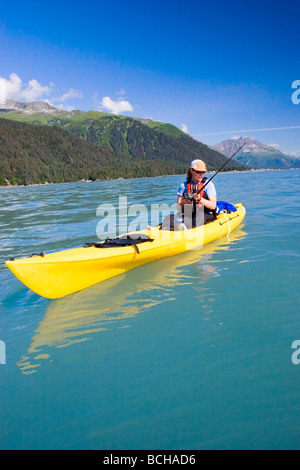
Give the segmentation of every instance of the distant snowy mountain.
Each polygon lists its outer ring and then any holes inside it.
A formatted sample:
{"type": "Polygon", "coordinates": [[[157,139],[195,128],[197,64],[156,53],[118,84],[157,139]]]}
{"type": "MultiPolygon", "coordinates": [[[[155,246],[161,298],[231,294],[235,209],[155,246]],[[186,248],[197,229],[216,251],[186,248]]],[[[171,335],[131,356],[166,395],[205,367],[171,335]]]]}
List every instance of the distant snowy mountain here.
{"type": "Polygon", "coordinates": [[[0,113],[8,113],[13,111],[17,111],[21,112],[25,115],[31,115],[37,113],[52,115],[63,114],[67,114],[67,113],[56,108],[43,101],[36,101],[27,103],[14,100],[7,100],[5,104],[0,104],[0,113]]]}
{"type": "Polygon", "coordinates": [[[233,154],[244,144],[246,144],[241,151],[234,158],[240,163],[255,169],[277,169],[281,168],[285,169],[290,168],[300,168],[300,158],[298,158],[285,154],[272,146],[269,146],[245,136],[238,138],[223,141],[217,144],[213,147],[221,153],[228,157],[233,154]]]}

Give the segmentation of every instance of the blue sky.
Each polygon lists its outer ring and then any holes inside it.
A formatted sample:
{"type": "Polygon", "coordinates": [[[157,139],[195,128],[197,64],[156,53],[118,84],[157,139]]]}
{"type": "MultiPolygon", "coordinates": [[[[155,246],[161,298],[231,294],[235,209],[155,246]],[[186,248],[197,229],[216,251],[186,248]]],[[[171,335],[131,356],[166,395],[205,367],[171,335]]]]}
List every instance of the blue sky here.
{"type": "Polygon", "coordinates": [[[208,145],[236,136],[247,135],[264,143],[276,145],[283,151],[300,153],[300,90],[300,30],[299,26],[300,2],[292,0],[215,1],[173,0],[92,0],[88,2],[64,1],[17,1],[2,3],[0,18],[0,101],[15,99],[26,101],[47,99],[53,105],[64,109],[99,110],[172,123],[208,145]]]}

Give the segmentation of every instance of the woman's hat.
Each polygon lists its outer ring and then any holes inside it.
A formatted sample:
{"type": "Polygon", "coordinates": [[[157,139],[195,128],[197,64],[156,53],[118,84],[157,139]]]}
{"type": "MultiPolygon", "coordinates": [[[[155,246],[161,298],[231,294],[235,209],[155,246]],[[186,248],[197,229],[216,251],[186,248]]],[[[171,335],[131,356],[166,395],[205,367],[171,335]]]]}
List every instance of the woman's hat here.
{"type": "Polygon", "coordinates": [[[205,172],[207,171],[205,162],[202,161],[202,160],[196,159],[198,160],[193,160],[191,163],[190,168],[195,170],[197,171],[201,171],[205,172]]]}

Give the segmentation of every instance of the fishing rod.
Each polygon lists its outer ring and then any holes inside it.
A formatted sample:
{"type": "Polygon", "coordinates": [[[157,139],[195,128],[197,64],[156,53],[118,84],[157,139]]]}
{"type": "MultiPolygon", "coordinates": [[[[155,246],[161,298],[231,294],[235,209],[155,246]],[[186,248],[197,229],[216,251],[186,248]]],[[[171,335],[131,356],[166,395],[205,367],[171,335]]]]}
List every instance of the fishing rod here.
{"type": "Polygon", "coordinates": [[[203,191],[203,190],[211,181],[225,166],[246,144],[246,142],[228,159],[224,164],[223,164],[209,180],[205,182],[205,183],[201,188],[201,189],[196,192],[199,194],[203,191]]]}

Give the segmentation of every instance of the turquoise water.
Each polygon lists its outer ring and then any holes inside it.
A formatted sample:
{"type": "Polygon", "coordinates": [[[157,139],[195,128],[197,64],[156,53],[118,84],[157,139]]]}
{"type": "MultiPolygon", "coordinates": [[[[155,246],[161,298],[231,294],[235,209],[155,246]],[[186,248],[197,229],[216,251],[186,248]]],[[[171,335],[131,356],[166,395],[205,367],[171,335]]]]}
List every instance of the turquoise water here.
{"type": "Polygon", "coordinates": [[[300,170],[220,174],[215,178],[219,199],[244,203],[248,212],[243,225],[229,236],[197,251],[154,262],[65,298],[52,301],[37,296],[20,283],[4,265],[4,260],[37,252],[67,248],[95,240],[97,223],[96,209],[100,203],[115,203],[119,191],[128,196],[128,202],[140,202],[149,206],[152,202],[173,204],[182,177],[171,177],[0,189],[0,241],[0,339],[6,346],[5,363],[0,364],[0,449],[7,449],[258,449],[300,449],[300,366],[292,362],[292,343],[300,338],[299,295],[299,196],[300,170]]]}

